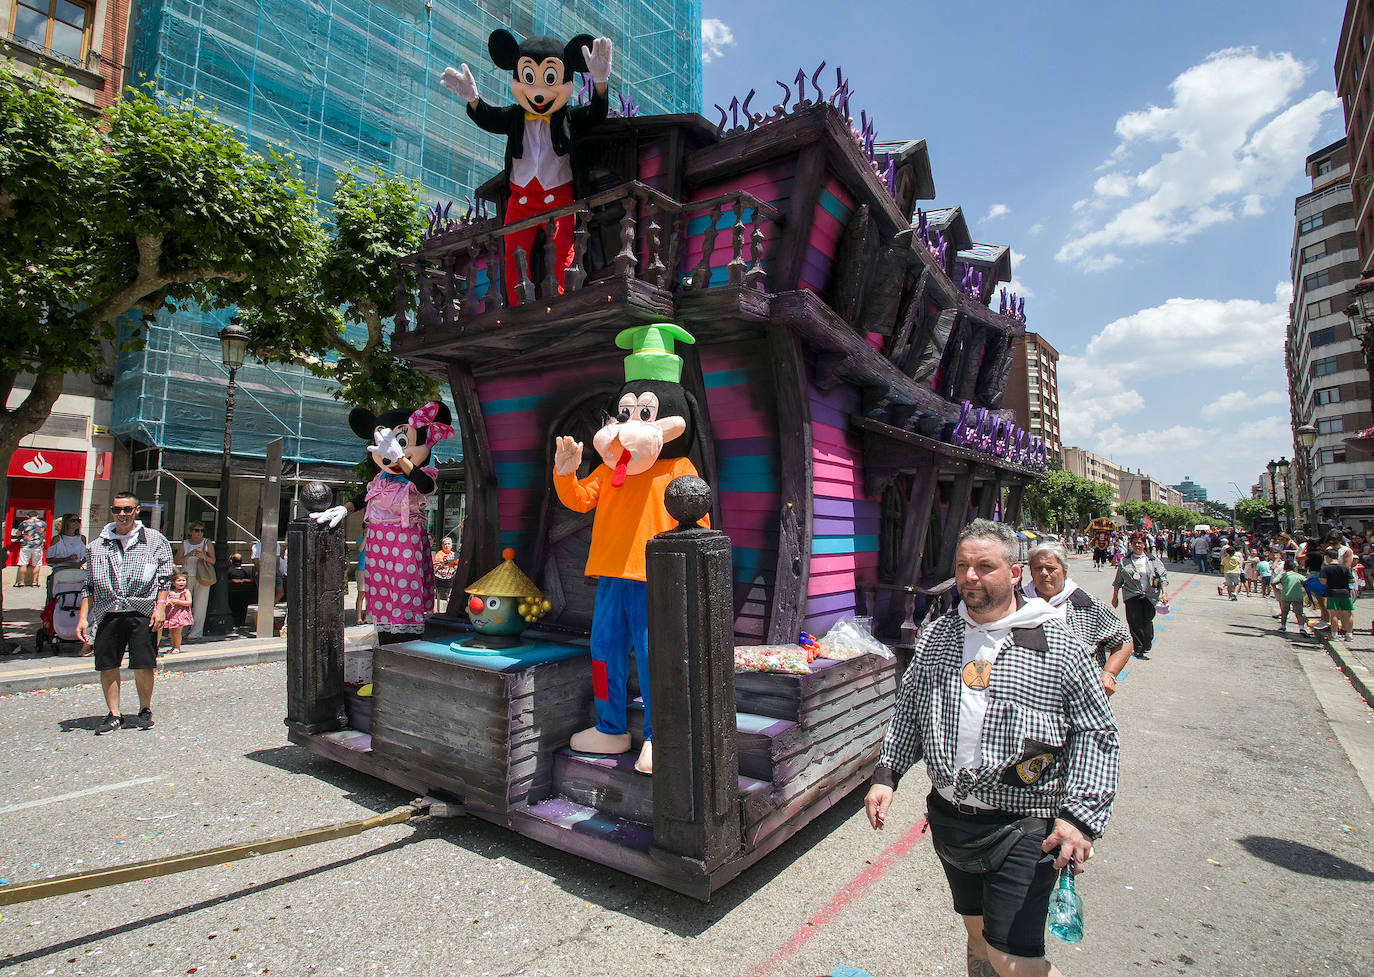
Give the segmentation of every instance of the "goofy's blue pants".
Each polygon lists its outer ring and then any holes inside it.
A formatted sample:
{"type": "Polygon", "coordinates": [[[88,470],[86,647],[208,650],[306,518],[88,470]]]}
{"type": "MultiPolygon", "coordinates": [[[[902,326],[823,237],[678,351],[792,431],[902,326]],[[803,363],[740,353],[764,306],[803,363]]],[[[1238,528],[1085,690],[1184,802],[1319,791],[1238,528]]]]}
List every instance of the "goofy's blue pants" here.
{"type": "Polygon", "coordinates": [[[648,653],[647,644],[647,592],[645,582],[621,578],[600,577],[597,583],[590,639],[593,673],[594,705],[597,719],[596,728],[603,733],[617,735],[627,733],[627,690],[629,655],[632,646],[635,655],[638,679],[644,706],[643,734],[646,740],[651,739],[648,653]]]}

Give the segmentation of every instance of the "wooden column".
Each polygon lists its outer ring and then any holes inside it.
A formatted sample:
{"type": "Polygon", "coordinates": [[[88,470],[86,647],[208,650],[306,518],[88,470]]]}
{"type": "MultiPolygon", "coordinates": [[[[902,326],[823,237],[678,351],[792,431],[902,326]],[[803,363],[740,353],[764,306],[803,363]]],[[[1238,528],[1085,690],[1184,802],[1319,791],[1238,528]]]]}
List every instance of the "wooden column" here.
{"type": "Polygon", "coordinates": [[[950,490],[948,506],[943,526],[941,554],[937,568],[937,578],[943,580],[952,574],[959,534],[969,521],[969,510],[974,478],[972,471],[956,475],[950,490]]]}
{"type": "Polygon", "coordinates": [[[774,260],[776,273],[771,282],[773,291],[793,290],[798,287],[811,227],[813,223],[825,173],[825,146],[820,142],[815,142],[800,151],[792,185],[791,206],[787,216],[785,233],[774,260]]]}
{"type": "MultiPolygon", "coordinates": [[[[264,467],[264,479],[260,504],[262,513],[258,568],[259,573],[256,622],[256,637],[273,637],[275,620],[277,551],[281,497],[280,482],[282,467],[283,439],[277,438],[268,443],[264,467]]],[[[226,506],[226,500],[221,500],[221,511],[226,513],[233,511],[226,506]]],[[[227,496],[228,485],[223,489],[227,496]]]]}
{"type": "Polygon", "coordinates": [[[455,403],[455,414],[461,433],[464,458],[465,488],[467,516],[454,581],[454,592],[462,593],[465,587],[499,564],[497,488],[491,447],[471,369],[465,362],[451,361],[449,365],[449,380],[455,403]]]}
{"type": "Polygon", "coordinates": [[[707,873],[738,853],[742,843],[738,783],[739,776],[734,694],[734,647],[730,540],[719,530],[697,528],[696,521],[710,509],[710,489],[698,477],[675,478],[665,494],[665,505],[679,527],[652,539],[646,549],[650,699],[654,750],[653,799],[653,844],[658,849],[699,861],[707,873]]]}
{"type": "MultiPolygon", "coordinates": [[[[902,588],[918,584],[923,553],[928,535],[934,500],[938,485],[938,464],[932,463],[925,471],[914,476],[911,490],[907,503],[894,583],[902,588]]],[[[885,635],[898,634],[908,609],[909,599],[904,594],[894,593],[878,630],[885,635]]]]}
{"type": "Polygon", "coordinates": [[[987,328],[970,318],[967,337],[956,376],[953,399],[957,401],[974,398],[977,381],[981,366],[981,358],[988,333],[987,328]]]}
{"type": "MultiPolygon", "coordinates": [[[[331,529],[308,518],[290,522],[287,532],[287,545],[291,560],[287,583],[287,726],[307,735],[345,729],[343,667],[344,631],[345,550],[342,525],[331,529]]],[[[332,493],[320,482],[311,482],[300,494],[309,512],[322,512],[332,504],[332,493]]],[[[264,553],[274,540],[264,538],[264,553]]]]}
{"type": "Polygon", "coordinates": [[[779,535],[772,605],[769,615],[767,637],[768,643],[791,643],[797,640],[804,612],[813,520],[811,488],[813,467],[806,376],[801,347],[795,332],[783,325],[771,322],[767,327],[778,423],[778,447],[780,464],[779,535]]]}
{"type": "Polygon", "coordinates": [[[995,504],[1000,494],[1001,486],[1000,478],[996,473],[990,472],[985,477],[980,490],[978,513],[978,518],[990,520],[994,517],[995,504]]]}
{"type": "Polygon", "coordinates": [[[1001,521],[1015,527],[1021,520],[1021,514],[1025,484],[1014,484],[1008,488],[1004,517],[1001,521]]]}

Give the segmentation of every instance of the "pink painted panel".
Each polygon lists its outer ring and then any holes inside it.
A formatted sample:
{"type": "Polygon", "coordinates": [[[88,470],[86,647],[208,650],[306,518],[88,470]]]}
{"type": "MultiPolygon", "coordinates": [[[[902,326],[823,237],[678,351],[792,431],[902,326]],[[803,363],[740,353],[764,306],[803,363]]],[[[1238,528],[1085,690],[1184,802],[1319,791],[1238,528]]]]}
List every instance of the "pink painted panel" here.
{"type": "Polygon", "coordinates": [[[714,401],[710,399],[708,390],[708,402],[711,412],[711,420],[715,437],[719,440],[738,438],[766,437],[771,438],[776,436],[775,428],[770,418],[760,416],[718,417],[714,401]]]}
{"type": "Polygon", "coordinates": [[[777,549],[778,533],[776,528],[769,530],[761,528],[752,530],[732,527],[728,525],[722,528],[734,546],[773,552],[777,549]]]}
{"type": "Polygon", "coordinates": [[[849,434],[843,429],[832,424],[824,423],[816,420],[813,415],[811,426],[814,452],[816,445],[823,445],[827,450],[837,448],[847,451],[853,451],[849,434]]]}
{"type": "Polygon", "coordinates": [[[663,167],[663,158],[657,148],[648,155],[641,156],[639,162],[639,174],[641,180],[646,181],[659,176],[663,167]]]}
{"type": "Polygon", "coordinates": [[[825,573],[823,574],[815,572],[813,559],[813,570],[807,582],[807,591],[808,597],[828,594],[842,593],[855,590],[857,585],[854,572],[825,573]]]}
{"type": "Polygon", "coordinates": [[[856,200],[837,178],[833,178],[826,183],[826,189],[842,204],[847,208],[852,209],[856,200]]]}
{"type": "Polygon", "coordinates": [[[544,493],[529,489],[504,489],[498,488],[497,493],[498,506],[501,511],[507,511],[508,507],[512,509],[519,509],[530,506],[541,500],[544,493]]]}
{"type": "Polygon", "coordinates": [[[815,481],[828,480],[852,484],[856,477],[854,466],[850,464],[836,464],[824,462],[813,461],[813,475],[815,481]]]}
{"type": "Polygon", "coordinates": [[[720,496],[723,518],[728,518],[728,514],[733,512],[758,511],[770,514],[775,514],[778,507],[777,497],[771,493],[721,492],[720,496]]]}
{"type": "Polygon", "coordinates": [[[839,499],[855,499],[861,497],[857,485],[851,481],[840,482],[836,480],[813,478],[813,495],[839,499]]]}

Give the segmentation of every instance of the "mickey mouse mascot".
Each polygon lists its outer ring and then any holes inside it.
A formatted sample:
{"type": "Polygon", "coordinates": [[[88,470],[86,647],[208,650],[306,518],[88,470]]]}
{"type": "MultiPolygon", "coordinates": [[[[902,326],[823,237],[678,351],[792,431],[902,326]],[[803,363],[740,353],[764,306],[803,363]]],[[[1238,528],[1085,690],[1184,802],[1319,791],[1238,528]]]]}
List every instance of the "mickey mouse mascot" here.
{"type": "Polygon", "coordinates": [[[363,491],[343,504],[312,515],[311,519],[335,528],[347,514],[365,506],[367,528],[364,545],[367,558],[366,603],[368,621],[377,627],[379,643],[386,644],[424,632],[425,616],[434,599],[433,561],[424,516],[427,498],[436,491],[437,468],[427,465],[434,443],[454,436],[450,411],[442,403],[432,402],[418,409],[396,409],[377,415],[362,407],[350,412],[349,426],[367,445],[369,460],[378,471],[363,491]]]}
{"type": "Polygon", "coordinates": [[[562,436],[556,439],[553,485],[562,504],[577,512],[596,511],[585,573],[597,579],[590,643],[596,725],[573,736],[569,744],[574,751],[597,754],[622,754],[632,747],[626,716],[629,653],[633,647],[644,706],[644,744],[634,769],[647,775],[652,772],[645,550],[648,539],[677,525],[664,506],[665,489],[676,478],[697,473],[687,454],[695,434],[696,404],[679,383],[683,360],[672,352],[674,339],[692,344],[693,337],[675,324],[663,323],[625,329],[616,338],[617,345],[632,351],[625,359],[625,380],[612,418],[593,436],[593,446],[602,462],[585,479],[576,479],[584,444],[562,436]]]}
{"type": "MultiPolygon", "coordinates": [[[[512,72],[511,90],[517,104],[497,108],[481,100],[468,65],[444,70],[440,83],[466,101],[468,116],[483,130],[507,136],[504,167],[511,190],[504,219],[507,225],[574,202],[572,156],[580,134],[607,117],[609,105],[607,84],[612,68],[612,41],[582,33],[565,44],[550,36],[534,36],[519,44],[507,30],[495,30],[489,37],[488,50],[497,68],[512,72]],[[569,107],[575,72],[589,73],[593,82],[592,100],[588,106],[569,107]]],[[[517,305],[514,251],[519,246],[528,256],[541,228],[537,226],[505,236],[504,255],[507,298],[511,305],[517,305]]],[[[556,257],[554,276],[561,294],[564,272],[572,262],[574,218],[570,215],[556,219],[553,244],[556,257]]]]}

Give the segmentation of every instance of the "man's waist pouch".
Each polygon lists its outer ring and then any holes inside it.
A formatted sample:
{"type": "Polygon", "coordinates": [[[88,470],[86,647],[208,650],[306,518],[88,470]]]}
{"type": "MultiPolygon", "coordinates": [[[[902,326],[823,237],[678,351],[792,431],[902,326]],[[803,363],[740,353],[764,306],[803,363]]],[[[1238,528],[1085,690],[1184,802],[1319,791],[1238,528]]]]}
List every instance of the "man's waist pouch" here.
{"type": "Polygon", "coordinates": [[[1009,812],[991,811],[974,815],[962,814],[941,796],[933,791],[928,798],[928,819],[933,847],[942,859],[957,869],[973,874],[982,874],[998,870],[1017,843],[1026,836],[1038,833],[1047,836],[1052,827],[1052,818],[1030,817],[1019,818],[1009,812]]]}

